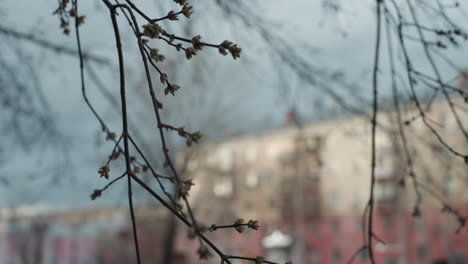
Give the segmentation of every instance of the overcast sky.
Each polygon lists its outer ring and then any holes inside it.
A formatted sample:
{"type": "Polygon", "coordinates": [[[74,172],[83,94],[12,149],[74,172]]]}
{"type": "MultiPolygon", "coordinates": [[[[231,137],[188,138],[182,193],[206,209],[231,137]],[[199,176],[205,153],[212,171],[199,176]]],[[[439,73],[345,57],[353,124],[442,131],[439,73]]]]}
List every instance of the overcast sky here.
{"type": "MultiPolygon", "coordinates": [[[[165,104],[183,109],[179,112],[171,110],[166,115],[178,125],[186,125],[194,130],[202,130],[211,124],[215,128],[205,132],[209,137],[216,138],[248,132],[281,127],[285,113],[292,102],[297,103],[302,115],[313,119],[315,109],[313,105],[320,101],[327,108],[331,101],[313,87],[306,85],[285,69],[285,76],[278,76],[277,69],[283,66],[274,61],[265,49],[268,45],[238,21],[227,20],[221,13],[211,13],[216,8],[210,8],[209,1],[200,4],[202,10],[197,10],[198,4],[194,3],[194,26],[189,30],[201,35],[205,41],[217,43],[229,38],[243,48],[241,58],[235,61],[228,57],[223,57],[211,50],[204,51],[205,56],[187,62],[183,55],[159,46],[170,59],[164,70],[178,69],[173,75],[182,87],[180,101],[177,97],[164,97],[165,104]],[[197,82],[193,82],[194,76],[201,76],[197,82]]],[[[32,46],[24,45],[32,56],[31,60],[42,77],[41,84],[45,89],[59,129],[67,141],[67,152],[63,154],[16,150],[8,162],[0,167],[0,173],[15,179],[10,186],[0,186],[0,205],[7,206],[24,203],[51,203],[61,206],[73,205],[90,206],[94,203],[112,203],[124,200],[125,186],[117,184],[97,202],[90,202],[89,195],[93,189],[105,185],[105,181],[98,177],[97,170],[105,161],[113,145],[106,142],[97,122],[82,100],[79,79],[78,62],[76,58],[47,51],[45,58],[38,56],[44,52],[32,46]],[[48,188],[54,165],[59,160],[67,166],[59,172],[63,179],[58,186],[48,188]],[[35,177],[38,167],[45,172],[35,177]],[[37,161],[42,156],[43,161],[37,161]]],[[[363,92],[369,91],[375,25],[371,4],[356,0],[344,1],[343,11],[336,15],[324,11],[321,0],[271,0],[258,2],[251,7],[271,23],[271,29],[290,43],[312,64],[324,69],[343,70],[348,80],[360,83],[363,92]]],[[[51,15],[56,7],[56,1],[39,0],[35,1],[3,0],[1,7],[0,23],[20,31],[30,32],[56,43],[75,48],[74,30],[68,38],[61,33],[58,17],[51,15]]],[[[108,12],[99,1],[86,1],[80,0],[80,13],[87,16],[85,24],[81,27],[83,47],[85,51],[108,58],[112,64],[106,66],[92,65],[109,90],[118,93],[117,72],[114,40],[108,12]]],[[[145,89],[141,65],[137,62],[139,54],[128,30],[123,33],[129,84],[136,93],[130,93],[131,113],[135,123],[149,126],[141,132],[145,142],[153,142],[155,138],[152,112],[143,96],[145,89]]],[[[120,131],[120,120],[113,109],[92,82],[88,80],[88,91],[92,102],[115,131],[120,131]]],[[[467,68],[468,60],[461,49],[451,54],[460,67],[467,68]]],[[[157,17],[160,6],[154,1],[146,1],[142,7],[157,17]]],[[[183,35],[185,29],[172,22],[168,27],[175,32],[183,35]]],[[[424,66],[425,62],[417,53],[414,59],[424,66]]],[[[444,73],[449,78],[454,73],[446,67],[444,73]]],[[[466,24],[466,18],[454,18],[466,24]]],[[[181,19],[180,24],[186,23],[185,19],[181,19]]],[[[127,25],[122,21],[121,29],[127,25]]]]}

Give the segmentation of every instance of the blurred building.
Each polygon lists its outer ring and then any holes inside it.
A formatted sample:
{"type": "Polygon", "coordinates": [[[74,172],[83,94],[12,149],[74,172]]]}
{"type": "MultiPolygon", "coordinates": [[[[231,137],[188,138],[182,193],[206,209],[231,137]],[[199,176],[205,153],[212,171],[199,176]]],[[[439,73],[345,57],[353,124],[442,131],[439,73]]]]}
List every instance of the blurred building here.
{"type": "MultiPolygon", "coordinates": [[[[293,113],[288,113],[286,128],[265,134],[236,138],[218,143],[209,143],[199,146],[185,165],[185,177],[193,179],[194,183],[189,197],[197,218],[201,222],[208,226],[212,224],[231,224],[238,218],[259,220],[262,226],[259,231],[247,230],[243,235],[227,229],[219,230],[209,235],[231,254],[254,256],[269,253],[268,248],[261,243],[262,239],[276,231],[293,237],[293,243],[283,249],[286,257],[300,263],[345,263],[363,244],[363,233],[365,225],[362,217],[368,201],[371,170],[371,129],[369,117],[363,116],[352,116],[304,126],[299,123],[293,113]]],[[[377,263],[427,263],[441,259],[447,259],[454,263],[464,263],[468,261],[468,230],[466,226],[458,230],[463,220],[446,211],[448,206],[463,216],[468,216],[468,172],[463,157],[457,157],[450,153],[424,124],[413,103],[400,103],[406,143],[410,156],[408,157],[402,142],[396,112],[390,106],[392,102],[382,102],[378,120],[376,143],[376,184],[375,191],[376,209],[374,216],[374,232],[378,238],[374,242],[377,263]]],[[[432,102],[426,100],[422,102],[429,125],[441,135],[445,144],[462,153],[467,153],[468,117],[463,97],[450,93],[449,98],[443,97],[432,102]]],[[[197,245],[186,240],[183,231],[178,237],[178,248],[194,254],[197,245]]],[[[356,257],[355,263],[369,263],[366,251],[356,257]]],[[[459,89],[466,89],[466,78],[461,75],[459,89]]],[[[179,160],[183,160],[181,150],[179,160]]]]}
{"type": "MultiPolygon", "coordinates": [[[[88,209],[78,208],[66,210],[54,210],[44,207],[23,207],[0,210],[0,263],[17,264],[103,264],[136,263],[135,250],[128,208],[107,207],[88,209]]],[[[161,261],[167,216],[166,211],[153,207],[140,207],[136,209],[136,216],[138,227],[142,263],[153,263],[161,261]]]]}

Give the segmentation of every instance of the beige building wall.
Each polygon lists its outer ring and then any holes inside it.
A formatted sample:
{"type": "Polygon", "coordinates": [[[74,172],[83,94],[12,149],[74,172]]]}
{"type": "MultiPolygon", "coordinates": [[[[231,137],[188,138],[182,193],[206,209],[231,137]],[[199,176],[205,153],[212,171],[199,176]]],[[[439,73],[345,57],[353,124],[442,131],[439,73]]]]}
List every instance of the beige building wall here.
{"type": "MultiPolygon", "coordinates": [[[[322,214],[354,214],[362,212],[368,200],[371,170],[371,127],[368,117],[349,116],[342,118],[309,125],[300,130],[294,127],[289,127],[269,133],[237,138],[216,144],[207,144],[200,146],[193,158],[189,163],[187,177],[194,179],[195,185],[189,196],[199,218],[214,223],[229,222],[236,218],[267,220],[273,221],[299,203],[309,213],[322,214]],[[309,151],[315,147],[320,142],[319,152],[309,151]],[[293,196],[303,196],[299,201],[293,196]]],[[[418,118],[407,125],[403,125],[413,164],[413,170],[420,185],[419,190],[424,198],[422,202],[423,207],[441,208],[441,200],[445,199],[452,205],[468,202],[468,180],[465,161],[461,157],[456,158],[441,146],[437,139],[418,118]]],[[[415,190],[409,172],[398,129],[395,111],[380,111],[379,115],[376,142],[376,183],[375,196],[376,200],[384,204],[397,204],[404,210],[411,210],[416,202],[415,190]],[[401,186],[402,176],[405,180],[405,186],[401,186]],[[402,203],[396,203],[398,197],[402,203]]],[[[468,153],[466,138],[459,129],[446,101],[441,99],[434,102],[427,118],[450,146],[463,153],[468,153]]],[[[418,113],[413,105],[407,104],[402,109],[403,121],[413,119],[418,113]]],[[[468,128],[468,118],[467,113],[458,109],[458,113],[464,125],[468,128]]],[[[461,98],[454,96],[454,104],[465,104],[461,98]]]]}

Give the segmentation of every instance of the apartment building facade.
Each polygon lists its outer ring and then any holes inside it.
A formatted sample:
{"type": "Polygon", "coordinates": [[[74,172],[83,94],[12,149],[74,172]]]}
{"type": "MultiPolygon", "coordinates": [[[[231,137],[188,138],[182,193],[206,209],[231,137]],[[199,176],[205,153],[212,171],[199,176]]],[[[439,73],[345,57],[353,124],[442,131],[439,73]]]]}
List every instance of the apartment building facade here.
{"type": "MultiPolygon", "coordinates": [[[[300,263],[344,263],[363,245],[364,222],[363,214],[368,201],[371,170],[371,126],[368,118],[364,116],[349,116],[344,118],[303,126],[288,125],[280,130],[265,134],[236,138],[216,144],[206,144],[200,147],[189,161],[185,177],[193,179],[195,185],[189,196],[197,217],[202,222],[208,224],[231,224],[238,218],[259,220],[262,228],[258,231],[249,230],[244,234],[238,234],[232,230],[220,230],[210,235],[227,251],[239,254],[254,256],[268,253],[268,248],[262,247],[262,240],[277,229],[293,238],[293,244],[283,249],[284,257],[300,263]]],[[[468,259],[468,229],[466,225],[456,232],[462,219],[447,212],[446,205],[457,211],[459,217],[466,217],[468,212],[468,173],[464,159],[451,154],[418,116],[418,111],[412,104],[405,104],[402,108],[403,129],[408,151],[403,147],[396,112],[383,109],[379,114],[376,139],[376,185],[375,190],[376,210],[374,214],[374,232],[378,238],[373,241],[377,263],[429,263],[436,260],[445,259],[457,263],[465,263],[468,259]]],[[[468,115],[462,111],[457,112],[459,121],[455,118],[447,101],[441,99],[433,102],[427,117],[448,146],[461,152],[467,149],[467,142],[462,130],[468,127],[468,115]]],[[[179,250],[196,250],[195,243],[190,247],[183,234],[178,237],[179,250]]],[[[366,252],[362,251],[355,259],[355,263],[369,263],[366,252]]],[[[463,98],[454,97],[452,103],[463,104],[463,98]]]]}

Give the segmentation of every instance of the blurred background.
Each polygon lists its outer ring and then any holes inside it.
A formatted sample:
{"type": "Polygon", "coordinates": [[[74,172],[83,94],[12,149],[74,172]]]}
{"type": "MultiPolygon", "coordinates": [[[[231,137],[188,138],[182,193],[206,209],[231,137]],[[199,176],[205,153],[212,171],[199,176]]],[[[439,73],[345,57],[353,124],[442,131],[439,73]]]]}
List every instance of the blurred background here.
{"type": "MultiPolygon", "coordinates": [[[[162,85],[157,92],[164,106],[162,116],[166,123],[204,133],[202,141],[188,149],[176,132],[168,137],[169,150],[183,178],[194,180],[189,199],[197,218],[204,226],[232,224],[237,218],[259,220],[260,230],[247,229],[241,234],[232,228],[207,233],[226,253],[251,257],[262,255],[271,260],[299,263],[347,263],[354,255],[354,263],[369,263],[363,240],[366,224],[363,217],[369,195],[371,143],[370,125],[372,61],[375,38],[374,2],[329,0],[211,1],[193,3],[195,11],[190,20],[161,22],[165,29],[183,36],[201,35],[206,42],[219,43],[228,38],[243,48],[240,59],[223,58],[216,50],[206,49],[189,61],[181,54],[161,43],[153,43],[168,59],[160,66],[181,89],[175,96],[164,96],[162,85]]],[[[136,263],[128,205],[126,184],[115,184],[94,201],[90,199],[91,192],[108,184],[97,172],[111,154],[114,144],[108,140],[83,99],[74,31],[64,35],[58,17],[51,14],[57,9],[57,1],[26,1],[2,0],[0,7],[0,263],[19,264],[34,263],[47,264],[136,263]]],[[[381,113],[378,118],[374,232],[378,237],[374,244],[377,263],[468,263],[468,232],[465,223],[468,210],[468,173],[464,159],[456,159],[437,140],[417,116],[417,111],[406,89],[397,93],[405,125],[419,187],[404,179],[406,161],[398,130],[399,126],[392,100],[391,77],[381,74],[379,95],[381,113]]],[[[80,29],[85,59],[86,92],[91,103],[113,131],[121,130],[118,70],[113,31],[107,8],[101,1],[80,1],[80,14],[87,17],[80,29]]],[[[189,239],[188,230],[142,189],[134,189],[139,237],[143,263],[220,263],[216,256],[208,261],[198,260],[198,241],[189,239]]],[[[119,17],[126,66],[130,132],[157,169],[164,172],[164,161],[137,43],[125,20],[119,17]]],[[[467,140],[441,94],[432,102],[431,120],[448,143],[460,150],[467,150],[467,140]]],[[[468,89],[466,43],[459,43],[458,47],[444,51],[450,62],[439,65],[443,79],[461,91],[468,89]]],[[[177,6],[171,1],[142,1],[137,5],[153,17],[162,17],[177,6]]],[[[408,43],[412,62],[423,70],[429,67],[416,43],[408,43]]],[[[467,24],[466,4],[460,3],[449,16],[459,25],[467,24]]],[[[468,127],[466,100],[461,96],[453,96],[463,126],[468,127]]],[[[111,167],[111,179],[118,177],[125,165],[117,163],[111,167]]],[[[426,101],[432,94],[431,90],[417,88],[418,96],[426,101]]],[[[142,176],[157,192],[162,190],[142,171],[142,176]]],[[[389,58],[383,56],[381,72],[388,71],[389,58]]],[[[167,190],[173,191],[168,181],[167,190]]]]}

